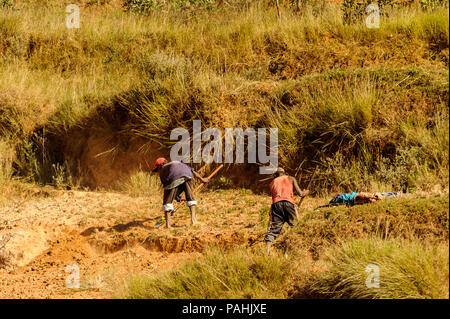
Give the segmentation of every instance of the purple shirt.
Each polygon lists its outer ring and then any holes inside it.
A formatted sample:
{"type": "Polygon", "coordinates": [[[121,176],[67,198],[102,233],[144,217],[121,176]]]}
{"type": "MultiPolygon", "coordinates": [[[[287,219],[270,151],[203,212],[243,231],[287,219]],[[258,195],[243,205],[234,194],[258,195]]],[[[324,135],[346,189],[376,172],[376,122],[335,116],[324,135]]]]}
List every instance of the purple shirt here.
{"type": "Polygon", "coordinates": [[[161,169],[160,174],[160,180],[164,187],[168,186],[176,180],[183,177],[193,178],[193,168],[181,162],[174,161],[164,165],[161,169]]]}

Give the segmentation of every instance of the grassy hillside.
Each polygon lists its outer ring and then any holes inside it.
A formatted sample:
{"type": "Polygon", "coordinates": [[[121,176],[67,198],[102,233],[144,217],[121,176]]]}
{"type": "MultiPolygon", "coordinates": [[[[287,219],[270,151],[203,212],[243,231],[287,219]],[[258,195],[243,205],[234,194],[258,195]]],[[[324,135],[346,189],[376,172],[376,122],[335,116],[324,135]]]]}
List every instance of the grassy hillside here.
{"type": "Polygon", "coordinates": [[[449,202],[448,197],[436,197],[434,198],[418,198],[414,199],[408,198],[390,199],[366,205],[347,207],[339,207],[323,208],[305,213],[296,226],[277,243],[281,248],[289,250],[301,247],[311,252],[314,256],[318,256],[323,249],[350,239],[366,239],[374,236],[384,239],[400,239],[411,240],[415,238],[433,243],[448,239],[448,218],[449,202]]]}
{"type": "MultiPolygon", "coordinates": [[[[141,11],[120,1],[78,1],[81,7],[81,29],[65,28],[65,3],[58,1],[30,1],[8,1],[14,5],[0,7],[0,180],[7,180],[13,175],[35,182],[56,184],[55,179],[67,184],[112,187],[119,174],[147,168],[156,154],[167,154],[169,131],[176,127],[192,128],[192,119],[201,119],[204,127],[279,127],[280,162],[291,174],[320,165],[315,190],[395,189],[426,190],[448,188],[448,70],[449,22],[448,9],[441,6],[429,11],[415,5],[386,8],[388,16],[382,15],[380,29],[368,29],[362,21],[344,23],[340,3],[306,2],[298,12],[282,1],[281,20],[277,18],[276,9],[267,2],[228,1],[232,5],[220,5],[220,1],[197,1],[195,6],[172,6],[141,11]],[[91,178],[95,170],[108,165],[112,168],[99,177],[91,178]]],[[[235,179],[248,188],[255,183],[235,179]]],[[[296,176],[304,181],[305,174],[296,176]]]]}

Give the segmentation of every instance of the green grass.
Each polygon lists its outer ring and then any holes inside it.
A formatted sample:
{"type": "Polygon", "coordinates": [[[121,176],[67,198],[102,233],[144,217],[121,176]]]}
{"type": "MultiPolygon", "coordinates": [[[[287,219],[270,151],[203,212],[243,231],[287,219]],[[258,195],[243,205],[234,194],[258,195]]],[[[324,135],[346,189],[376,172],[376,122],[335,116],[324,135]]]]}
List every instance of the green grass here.
{"type": "Polygon", "coordinates": [[[340,207],[324,208],[314,211],[306,212],[290,232],[280,238],[276,245],[287,251],[291,251],[301,247],[308,250],[317,257],[328,247],[338,244],[351,239],[365,239],[373,237],[385,239],[401,239],[412,240],[416,238],[429,243],[436,243],[448,240],[449,214],[449,198],[445,197],[423,198],[409,198],[387,199],[374,203],[349,207],[340,207]]]}
{"type": "Polygon", "coordinates": [[[395,241],[386,241],[379,239],[350,241],[330,252],[327,262],[329,263],[328,269],[314,279],[310,289],[310,293],[315,293],[327,298],[388,299],[448,299],[449,277],[449,260],[448,243],[435,246],[429,246],[418,240],[409,242],[395,241]],[[379,287],[367,288],[366,281],[369,275],[365,268],[371,264],[379,267],[379,287]]]}
{"type": "Polygon", "coordinates": [[[150,275],[136,274],[124,280],[123,284],[114,288],[118,297],[136,299],[191,299],[230,298],[243,299],[266,298],[308,298],[407,299],[448,298],[449,279],[448,274],[448,241],[434,246],[418,240],[381,239],[371,238],[345,241],[342,245],[330,247],[325,258],[314,261],[298,246],[295,252],[283,255],[275,251],[267,257],[263,252],[244,248],[235,248],[229,251],[210,248],[201,257],[184,263],[171,270],[162,270],[150,275]],[[379,267],[379,288],[367,287],[366,282],[369,275],[366,271],[368,265],[375,265],[379,267]]]}
{"type": "Polygon", "coordinates": [[[218,299],[241,298],[281,298],[284,294],[283,289],[289,279],[289,261],[280,256],[265,257],[262,253],[246,251],[245,249],[236,248],[226,253],[214,247],[205,252],[203,257],[187,262],[173,270],[158,273],[154,276],[142,275],[137,275],[126,281],[122,297],[126,298],[175,299],[181,298],[188,299],[195,299],[214,298],[218,299]]]}

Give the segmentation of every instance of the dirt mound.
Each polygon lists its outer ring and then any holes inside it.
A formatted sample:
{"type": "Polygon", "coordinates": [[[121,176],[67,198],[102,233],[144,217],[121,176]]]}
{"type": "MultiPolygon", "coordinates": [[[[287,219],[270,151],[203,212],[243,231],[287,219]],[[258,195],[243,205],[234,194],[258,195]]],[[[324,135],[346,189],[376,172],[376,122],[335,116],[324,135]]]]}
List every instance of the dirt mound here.
{"type": "Polygon", "coordinates": [[[19,230],[0,236],[0,250],[3,262],[0,262],[0,268],[7,268],[7,269],[28,264],[32,259],[38,255],[44,250],[48,248],[48,243],[49,237],[44,231],[37,229],[38,230],[29,229],[27,230],[19,230]]]}

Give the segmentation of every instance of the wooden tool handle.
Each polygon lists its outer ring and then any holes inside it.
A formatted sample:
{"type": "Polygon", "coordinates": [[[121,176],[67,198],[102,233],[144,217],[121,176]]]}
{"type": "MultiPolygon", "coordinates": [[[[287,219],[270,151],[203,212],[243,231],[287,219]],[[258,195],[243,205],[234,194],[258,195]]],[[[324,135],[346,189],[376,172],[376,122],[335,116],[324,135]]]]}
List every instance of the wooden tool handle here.
{"type": "MultiPolygon", "coordinates": [[[[309,190],[313,180],[316,174],[316,173],[318,166],[316,166],[312,175],[307,186],[307,190],[309,190]]],[[[304,199],[304,195],[300,200],[299,204],[298,202],[298,207],[300,207],[304,199]]]]}
{"type": "MultiPolygon", "coordinates": [[[[219,170],[223,167],[223,164],[222,164],[214,170],[207,178],[210,179],[215,175],[216,175],[219,170]]],[[[197,191],[206,183],[202,183],[200,184],[195,188],[193,192],[195,193],[197,191]]]]}

